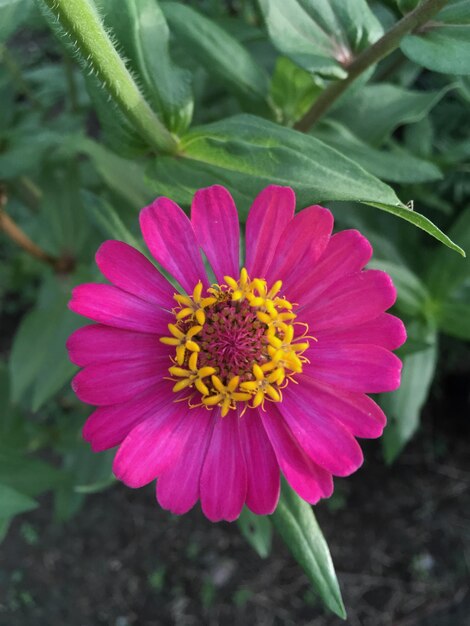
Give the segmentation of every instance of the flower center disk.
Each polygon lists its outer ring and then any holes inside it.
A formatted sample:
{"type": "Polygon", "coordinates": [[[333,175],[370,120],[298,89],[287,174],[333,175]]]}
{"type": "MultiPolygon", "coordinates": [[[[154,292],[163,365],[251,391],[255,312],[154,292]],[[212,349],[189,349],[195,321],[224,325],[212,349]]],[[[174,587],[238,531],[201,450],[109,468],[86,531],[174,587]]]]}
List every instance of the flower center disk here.
{"type": "Polygon", "coordinates": [[[177,305],[174,310],[175,322],[168,325],[170,336],[160,338],[162,342],[175,348],[169,371],[175,393],[187,388],[189,406],[205,406],[209,409],[220,405],[222,418],[232,409],[263,406],[266,400],[276,402],[282,401],[282,390],[295,375],[302,371],[302,365],[307,359],[303,354],[309,347],[308,325],[297,321],[293,311],[294,305],[280,295],[283,282],[277,281],[269,289],[265,280],[257,278],[251,280],[243,267],[238,280],[226,275],[223,284],[212,285],[203,295],[203,285],[199,281],[191,295],[174,294],[177,305]],[[300,327],[301,333],[296,337],[296,331],[300,327]]]}

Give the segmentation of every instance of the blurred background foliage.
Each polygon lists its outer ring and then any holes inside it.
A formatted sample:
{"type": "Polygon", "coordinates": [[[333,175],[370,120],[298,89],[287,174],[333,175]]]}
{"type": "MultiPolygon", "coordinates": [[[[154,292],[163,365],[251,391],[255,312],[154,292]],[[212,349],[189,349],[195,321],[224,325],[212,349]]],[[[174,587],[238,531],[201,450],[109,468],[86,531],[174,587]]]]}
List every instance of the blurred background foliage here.
{"type": "MultiPolygon", "coordinates": [[[[413,222],[443,240],[442,231],[466,251],[470,250],[470,63],[470,1],[451,0],[432,22],[402,40],[400,48],[362,74],[307,133],[294,130],[329,85],[346,77],[349,63],[418,5],[417,0],[350,1],[258,0],[172,2],[152,0],[94,0],[105,28],[151,111],[167,130],[168,145],[161,149],[159,136],[147,137],[73,33],[64,31],[48,1],[0,0],[0,182],[1,186],[0,245],[0,536],[4,538],[13,517],[38,506],[38,495],[52,491],[55,518],[64,522],[80,510],[86,495],[112,486],[111,453],[94,455],[79,434],[89,411],[74,398],[69,382],[76,369],[68,361],[64,342],[72,330],[85,323],[65,307],[72,287],[79,282],[100,280],[92,258],[100,242],[110,237],[140,246],[137,212],[157,195],[168,195],[188,208],[195,188],[220,182],[232,191],[243,219],[254,195],[268,183],[289,184],[297,191],[298,207],[321,202],[333,210],[337,228],[357,228],[371,240],[375,251],[371,266],[389,271],[398,289],[396,312],[406,323],[410,339],[400,351],[404,363],[402,387],[378,399],[390,419],[382,441],[384,463],[392,464],[412,437],[419,434],[421,412],[431,390],[448,371],[458,370],[463,342],[470,340],[470,269],[467,260],[409,222],[413,222]],[[441,229],[421,219],[420,213],[441,229]]],[[[245,514],[239,528],[263,557],[269,552],[271,527],[267,519],[257,525],[245,514]]]]}

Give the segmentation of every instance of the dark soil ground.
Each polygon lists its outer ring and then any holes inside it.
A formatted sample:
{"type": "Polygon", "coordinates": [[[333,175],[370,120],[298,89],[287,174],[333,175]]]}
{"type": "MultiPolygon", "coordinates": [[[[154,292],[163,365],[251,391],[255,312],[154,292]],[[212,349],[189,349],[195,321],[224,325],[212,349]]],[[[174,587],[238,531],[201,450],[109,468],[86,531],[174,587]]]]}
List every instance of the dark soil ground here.
{"type": "MultiPolygon", "coordinates": [[[[151,488],[135,491],[119,486],[106,492],[90,496],[81,512],[63,527],[53,524],[49,499],[45,499],[42,507],[15,522],[3,546],[0,569],[0,625],[7,626],[151,626],[163,624],[191,625],[286,625],[337,626],[344,622],[323,612],[303,575],[279,539],[275,540],[272,555],[263,561],[251,550],[239,533],[237,525],[208,523],[197,509],[180,519],[158,509],[151,488]]],[[[378,441],[365,445],[366,464],[355,476],[338,482],[336,500],[316,506],[317,515],[329,543],[339,576],[351,626],[466,626],[470,624],[470,496],[468,393],[467,378],[455,376],[445,381],[446,400],[433,397],[431,410],[425,411],[423,428],[392,468],[384,466],[378,441]]]]}

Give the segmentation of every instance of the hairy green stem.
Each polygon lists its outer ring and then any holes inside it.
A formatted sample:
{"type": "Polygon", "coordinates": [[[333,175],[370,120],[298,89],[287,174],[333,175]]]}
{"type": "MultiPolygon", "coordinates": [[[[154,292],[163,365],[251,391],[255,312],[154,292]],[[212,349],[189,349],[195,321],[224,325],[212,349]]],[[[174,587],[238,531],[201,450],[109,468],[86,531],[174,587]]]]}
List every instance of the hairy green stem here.
{"type": "Polygon", "coordinates": [[[371,46],[358,55],[347,68],[348,74],[345,79],[332,82],[318,98],[308,112],[296,125],[297,130],[307,131],[328,111],[333,104],[356,79],[366,70],[398,48],[403,37],[424,24],[447,4],[449,0],[425,0],[413,11],[408,14],[371,46]]]}
{"type": "Polygon", "coordinates": [[[73,41],[82,62],[91,72],[95,73],[115,102],[143,137],[153,148],[166,153],[174,153],[177,149],[177,141],[165,127],[146,101],[103,26],[96,10],[88,0],[37,0],[51,12],[61,27],[73,41]]]}

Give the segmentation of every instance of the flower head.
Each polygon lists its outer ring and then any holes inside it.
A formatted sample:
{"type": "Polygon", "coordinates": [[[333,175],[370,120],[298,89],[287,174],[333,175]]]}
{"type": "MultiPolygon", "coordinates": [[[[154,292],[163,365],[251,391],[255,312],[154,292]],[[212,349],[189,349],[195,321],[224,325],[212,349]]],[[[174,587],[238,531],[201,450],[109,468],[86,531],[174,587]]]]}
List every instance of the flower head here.
{"type": "Polygon", "coordinates": [[[211,520],[236,520],[244,504],[257,514],[269,514],[277,507],[280,471],[299,496],[312,503],[333,493],[332,475],[347,476],[362,464],[362,454],[355,437],[379,437],[386,422],[383,412],[366,394],[394,390],[399,386],[401,363],[391,351],[405,342],[405,330],[400,320],[384,312],[397,298],[391,279],[384,272],[363,269],[371,257],[371,247],[364,237],[352,229],[332,235],[333,217],[327,209],[313,205],[294,216],[295,198],[291,188],[270,186],[256,197],[246,223],[246,256],[240,265],[238,216],[231,195],[223,187],[213,186],[196,192],[190,218],[172,201],[162,197],[141,211],[141,227],[145,241],[156,262],[180,284],[177,290],[144,255],[122,242],[106,241],[95,256],[100,270],[112,284],[86,284],[75,288],[70,308],[98,323],[77,330],[68,341],[70,359],[82,368],[72,383],[78,398],[97,407],[85,424],[84,435],[96,452],[119,445],[112,470],[128,486],[140,487],[156,479],[159,504],[175,513],[185,513],[200,499],[204,514],[211,520]],[[202,249],[215,278],[210,280],[200,254],[202,249]]]}

